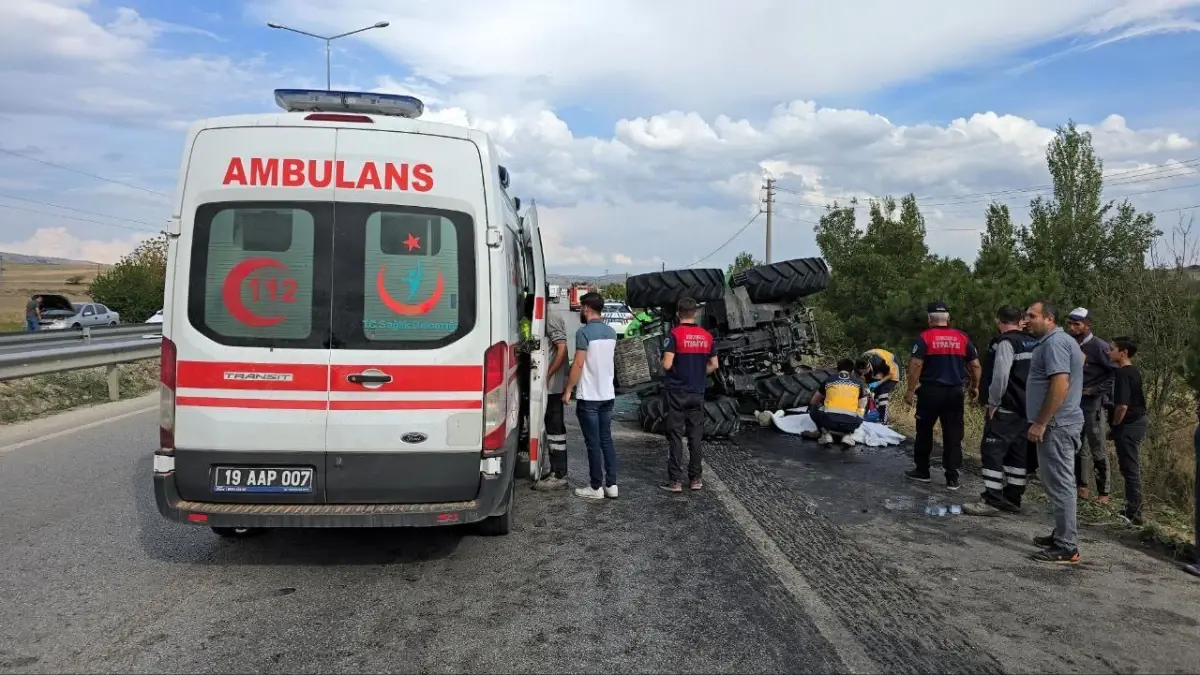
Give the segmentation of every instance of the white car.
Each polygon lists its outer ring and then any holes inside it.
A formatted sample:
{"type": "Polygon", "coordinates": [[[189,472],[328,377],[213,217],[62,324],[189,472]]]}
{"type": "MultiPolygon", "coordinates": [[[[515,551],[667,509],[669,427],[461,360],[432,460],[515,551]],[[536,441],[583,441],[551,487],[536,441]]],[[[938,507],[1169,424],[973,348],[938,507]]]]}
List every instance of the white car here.
{"type": "Polygon", "coordinates": [[[602,319],[613,328],[619,338],[623,337],[629,324],[634,320],[635,316],[627,304],[622,302],[606,301],[602,313],[602,319]]]}
{"type": "Polygon", "coordinates": [[[164,310],[160,309],[155,312],[151,317],[143,323],[150,324],[162,324],[164,319],[163,318],[163,314],[164,310]]]}

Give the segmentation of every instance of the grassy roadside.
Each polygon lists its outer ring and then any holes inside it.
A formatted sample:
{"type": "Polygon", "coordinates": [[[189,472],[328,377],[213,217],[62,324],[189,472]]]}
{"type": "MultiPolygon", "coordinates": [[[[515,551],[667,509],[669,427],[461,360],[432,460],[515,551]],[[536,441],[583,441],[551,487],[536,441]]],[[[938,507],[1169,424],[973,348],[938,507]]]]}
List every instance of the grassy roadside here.
{"type": "MultiPolygon", "coordinates": [[[[10,424],[86,406],[109,402],[106,367],[89,369],[0,382],[0,424],[10,424]]],[[[119,388],[122,399],[135,398],[157,389],[159,377],[159,365],[156,359],[118,366],[120,373],[119,388]]]]}
{"type": "MultiPolygon", "coordinates": [[[[1136,532],[1141,539],[1162,545],[1173,557],[1184,558],[1193,547],[1193,513],[1173,507],[1159,495],[1153,494],[1153,484],[1144,478],[1151,470],[1146,443],[1142,447],[1144,505],[1143,510],[1145,525],[1139,529],[1124,524],[1117,515],[1124,503],[1123,482],[1117,467],[1113,443],[1107,442],[1112,484],[1110,503],[1106,505],[1094,499],[1080,500],[1078,509],[1079,521],[1092,525],[1105,525],[1136,532]]],[[[980,466],[980,450],[984,425],[982,409],[969,403],[965,415],[965,433],[963,442],[964,462],[967,468],[977,472],[980,466]]],[[[899,431],[911,437],[915,435],[915,410],[904,403],[902,395],[894,398],[889,412],[891,424],[899,431]]],[[[1188,432],[1185,443],[1183,437],[1172,439],[1167,453],[1171,456],[1192,454],[1191,436],[1188,432]]],[[[1047,498],[1039,482],[1032,482],[1027,496],[1034,500],[1044,502],[1047,498]]],[[[940,427],[935,433],[935,443],[940,443],[940,427]]],[[[1174,462],[1178,467],[1184,462],[1174,462]]],[[[973,495],[965,495],[968,501],[973,495]]]]}

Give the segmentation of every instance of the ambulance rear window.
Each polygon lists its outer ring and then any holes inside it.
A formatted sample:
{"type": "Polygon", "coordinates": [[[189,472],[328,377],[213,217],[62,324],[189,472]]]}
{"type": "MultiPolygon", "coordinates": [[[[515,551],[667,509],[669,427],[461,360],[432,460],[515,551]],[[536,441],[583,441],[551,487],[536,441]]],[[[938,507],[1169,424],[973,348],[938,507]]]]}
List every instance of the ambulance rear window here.
{"type": "Polygon", "coordinates": [[[321,347],[328,334],[328,265],[319,262],[330,248],[332,206],[327,204],[235,202],[205,205],[198,209],[194,229],[189,287],[189,319],[194,326],[215,342],[234,346],[321,347]],[[324,317],[319,309],[318,295],[324,297],[324,317]]]}

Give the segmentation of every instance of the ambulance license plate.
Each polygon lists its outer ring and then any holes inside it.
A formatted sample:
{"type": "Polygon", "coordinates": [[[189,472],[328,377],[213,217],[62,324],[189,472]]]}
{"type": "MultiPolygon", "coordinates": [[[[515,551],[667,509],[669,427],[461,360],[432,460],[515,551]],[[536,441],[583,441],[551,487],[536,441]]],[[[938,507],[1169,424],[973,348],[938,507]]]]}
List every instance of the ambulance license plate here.
{"type": "Polygon", "coordinates": [[[223,493],[311,493],[313,489],[313,467],[215,467],[213,478],[213,491],[223,493]]]}

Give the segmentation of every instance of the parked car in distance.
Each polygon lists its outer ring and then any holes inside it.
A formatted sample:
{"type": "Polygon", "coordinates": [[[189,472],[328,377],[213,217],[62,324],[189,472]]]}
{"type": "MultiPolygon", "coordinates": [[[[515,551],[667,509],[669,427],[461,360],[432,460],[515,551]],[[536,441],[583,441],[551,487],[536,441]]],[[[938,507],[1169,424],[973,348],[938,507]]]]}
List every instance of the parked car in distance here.
{"type": "Polygon", "coordinates": [[[630,323],[634,321],[635,315],[626,303],[617,301],[606,301],[603,308],[602,317],[603,321],[612,327],[619,338],[624,337],[626,330],[630,323]]]}
{"type": "Polygon", "coordinates": [[[164,309],[159,309],[148,319],[143,323],[150,324],[162,324],[164,320],[163,313],[164,313],[164,309]]]}
{"type": "Polygon", "coordinates": [[[120,324],[120,314],[100,303],[88,302],[72,302],[63,295],[41,295],[41,319],[39,327],[43,330],[56,330],[73,329],[80,330],[85,327],[108,326],[115,326],[120,324]]]}

